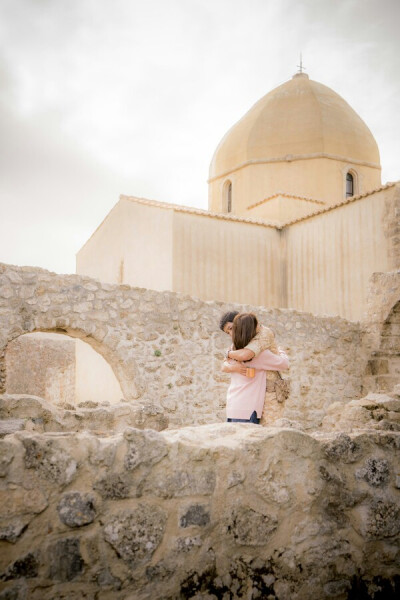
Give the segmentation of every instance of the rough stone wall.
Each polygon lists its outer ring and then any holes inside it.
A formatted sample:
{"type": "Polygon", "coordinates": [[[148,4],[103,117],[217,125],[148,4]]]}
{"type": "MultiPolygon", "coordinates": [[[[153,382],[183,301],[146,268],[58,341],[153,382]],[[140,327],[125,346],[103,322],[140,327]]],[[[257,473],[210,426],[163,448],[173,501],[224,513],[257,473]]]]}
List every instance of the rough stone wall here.
{"type": "Polygon", "coordinates": [[[237,598],[279,600],[372,599],[396,600],[399,590],[400,531],[399,474],[400,432],[362,431],[352,434],[306,434],[290,429],[267,429],[251,425],[225,423],[160,432],[127,428],[122,433],[105,436],[82,433],[35,433],[23,431],[0,440],[0,599],[17,600],[152,600],[233,600],[237,598]]]}
{"type": "Polygon", "coordinates": [[[400,381],[400,302],[398,302],[383,325],[379,350],[375,352],[373,357],[369,363],[367,371],[367,376],[374,381],[374,389],[379,392],[387,392],[393,389],[400,381]]]}
{"type": "Polygon", "coordinates": [[[7,392],[11,394],[29,394],[38,396],[57,404],[74,403],[75,393],[75,340],[70,340],[63,336],[54,336],[60,339],[55,339],[40,335],[31,334],[19,337],[8,345],[6,355],[7,392]]]}
{"type": "Polygon", "coordinates": [[[391,269],[398,269],[400,266],[400,186],[398,182],[393,189],[393,195],[385,196],[385,209],[383,222],[385,235],[389,244],[388,249],[388,253],[391,265],[391,269]]]}
{"type": "Polygon", "coordinates": [[[366,330],[367,334],[365,340],[366,344],[369,348],[370,358],[368,362],[364,380],[364,388],[372,391],[385,392],[392,390],[394,386],[400,384],[400,270],[388,273],[375,273],[371,279],[368,300],[368,310],[366,316],[366,330]]]}
{"type": "MultiPolygon", "coordinates": [[[[269,310],[257,307],[207,302],[169,292],[161,292],[107,284],[78,275],[56,275],[40,269],[1,265],[0,270],[0,353],[14,339],[26,332],[39,331],[63,332],[85,340],[108,361],[121,385],[125,399],[159,407],[166,413],[172,426],[207,423],[224,420],[225,398],[229,377],[219,372],[229,338],[217,329],[220,316],[225,310],[254,310],[262,323],[269,325],[275,331],[278,342],[288,351],[291,361],[291,395],[284,405],[271,406],[271,419],[283,417],[297,421],[308,429],[318,427],[331,403],[335,401],[345,402],[361,396],[362,381],[368,357],[364,351],[362,333],[359,325],[339,318],[324,318],[289,310],[269,310]]],[[[6,389],[4,369],[0,388],[6,389]]]]}

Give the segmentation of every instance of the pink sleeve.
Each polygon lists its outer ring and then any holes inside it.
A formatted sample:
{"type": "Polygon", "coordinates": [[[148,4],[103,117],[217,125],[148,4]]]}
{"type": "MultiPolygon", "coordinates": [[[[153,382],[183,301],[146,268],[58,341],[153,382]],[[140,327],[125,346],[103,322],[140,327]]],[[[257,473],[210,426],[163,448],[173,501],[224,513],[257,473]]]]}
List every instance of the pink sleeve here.
{"type": "Polygon", "coordinates": [[[246,361],[245,365],[253,367],[257,369],[264,370],[274,370],[278,371],[285,370],[289,368],[289,361],[287,355],[282,351],[277,355],[268,350],[264,350],[255,358],[250,361],[246,361]]]}

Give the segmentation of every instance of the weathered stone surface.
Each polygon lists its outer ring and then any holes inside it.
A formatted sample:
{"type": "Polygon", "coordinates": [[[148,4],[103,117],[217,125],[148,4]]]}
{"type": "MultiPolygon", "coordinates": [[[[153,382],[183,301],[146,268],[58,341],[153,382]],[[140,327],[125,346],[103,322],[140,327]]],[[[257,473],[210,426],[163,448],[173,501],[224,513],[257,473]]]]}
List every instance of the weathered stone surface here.
{"type": "Polygon", "coordinates": [[[37,577],[39,572],[39,565],[37,553],[30,552],[24,556],[18,559],[7,568],[5,572],[0,575],[0,579],[6,581],[14,579],[25,578],[29,579],[37,577]]]}
{"type": "Polygon", "coordinates": [[[145,491],[153,493],[163,498],[169,498],[194,495],[211,495],[215,489],[216,481],[216,475],[214,470],[207,468],[205,469],[194,464],[192,470],[187,469],[183,470],[178,468],[172,472],[168,472],[165,474],[160,473],[160,477],[152,481],[147,480],[144,486],[145,491]]]}
{"type": "Polygon", "coordinates": [[[24,581],[28,600],[82,600],[137,598],[171,599],[180,598],[257,598],[280,597],[300,600],[357,597],[358,591],[380,585],[394,600],[400,535],[398,497],[394,474],[399,472],[400,434],[372,429],[347,434],[318,432],[312,435],[290,428],[279,429],[226,423],[155,432],[129,430],[104,437],[90,433],[36,433],[20,432],[6,437],[0,447],[6,466],[0,488],[0,528],[27,526],[22,532],[7,530],[6,535],[16,540],[0,540],[0,592],[17,594],[24,581]],[[77,463],[76,481],[65,490],[58,477],[44,478],[41,464],[55,453],[77,463]],[[14,564],[28,555],[37,553],[38,576],[3,579],[28,570],[29,561],[14,564]],[[385,479],[385,460],[389,470],[389,481],[379,486],[372,484],[377,473],[385,479]],[[133,455],[133,469],[125,468],[130,445],[140,450],[133,455]],[[66,510],[66,523],[60,520],[61,508],[66,510]],[[28,461],[25,440],[35,440],[33,447],[28,444],[28,461]],[[90,507],[94,497],[95,520],[90,507]],[[103,492],[101,501],[93,487],[103,492]]]}
{"type": "Polygon", "coordinates": [[[228,534],[231,534],[233,538],[238,545],[253,546],[262,546],[267,544],[272,533],[277,529],[278,523],[276,517],[258,512],[249,507],[241,506],[234,510],[227,527],[228,534]]]}
{"type": "Polygon", "coordinates": [[[118,590],[121,589],[121,580],[118,578],[113,576],[111,572],[106,568],[99,572],[97,577],[97,581],[98,585],[102,588],[110,588],[114,590],[118,590]]]}
{"type": "Polygon", "coordinates": [[[180,527],[187,528],[185,527],[196,526],[203,527],[209,524],[210,520],[210,515],[208,507],[200,504],[196,504],[189,506],[181,516],[179,521],[180,527]]]}
{"type": "Polygon", "coordinates": [[[27,581],[23,580],[17,584],[7,588],[0,592],[0,600],[27,600],[27,587],[26,582],[27,581]]]}
{"type": "Polygon", "coordinates": [[[25,419],[0,419],[0,438],[13,433],[20,430],[24,429],[25,425],[25,419]]]}
{"type": "Polygon", "coordinates": [[[5,394],[0,396],[0,415],[5,417],[5,422],[15,423],[19,426],[8,428],[7,433],[11,433],[16,430],[23,429],[33,432],[46,432],[95,431],[104,435],[110,432],[123,432],[128,426],[138,428],[149,427],[157,431],[165,429],[168,425],[168,418],[158,406],[155,411],[151,406],[135,405],[123,402],[109,406],[86,402],[84,406],[75,407],[71,404],[54,405],[44,399],[24,394],[5,394]],[[24,416],[21,422],[16,418],[24,416]]]}
{"type": "Polygon", "coordinates": [[[15,543],[21,534],[23,533],[27,526],[26,522],[22,520],[14,520],[4,525],[0,525],[0,540],[4,540],[13,543],[15,543]]]}
{"type": "Polygon", "coordinates": [[[367,528],[366,531],[371,538],[380,539],[396,536],[400,533],[400,506],[389,501],[385,501],[376,499],[372,501],[371,505],[368,512],[367,528]]]}
{"type": "Polygon", "coordinates": [[[48,501],[44,492],[40,488],[29,489],[25,489],[22,487],[13,487],[10,489],[0,489],[1,518],[8,519],[22,515],[35,515],[44,511],[48,505],[48,501]]]}
{"type": "Polygon", "coordinates": [[[387,485],[390,475],[389,464],[386,459],[368,458],[362,468],[356,471],[356,477],[359,479],[363,479],[373,487],[379,487],[387,485]]]}
{"type": "Polygon", "coordinates": [[[348,580],[342,579],[331,581],[324,585],[324,588],[323,588],[327,598],[335,598],[339,597],[348,592],[351,587],[351,582],[348,580]]]}
{"type": "Polygon", "coordinates": [[[7,475],[10,463],[11,463],[14,457],[13,453],[12,448],[8,442],[0,440],[0,477],[4,477],[7,475]]]}
{"type": "Polygon", "coordinates": [[[150,430],[141,431],[137,429],[127,428],[124,432],[124,436],[129,445],[124,461],[124,465],[127,470],[131,471],[141,464],[152,465],[160,461],[168,452],[166,443],[163,437],[155,432],[150,430]]]}
{"type": "Polygon", "coordinates": [[[338,435],[331,441],[323,445],[324,452],[327,458],[333,462],[340,461],[347,463],[352,463],[356,461],[360,455],[360,450],[356,443],[349,436],[343,433],[338,435]]]}
{"type": "Polygon", "coordinates": [[[25,464],[26,468],[35,469],[41,477],[43,477],[51,482],[59,484],[66,484],[71,482],[76,475],[77,463],[69,454],[57,447],[55,443],[49,440],[44,443],[38,438],[34,438],[24,437],[23,442],[25,449],[25,464]]]}
{"type": "Polygon", "coordinates": [[[93,488],[99,492],[103,499],[118,499],[127,498],[130,496],[131,484],[128,476],[124,473],[109,473],[103,478],[95,482],[93,488]]]}
{"type": "Polygon", "coordinates": [[[356,429],[375,429],[393,431],[400,431],[400,425],[397,410],[392,410],[393,404],[392,399],[385,395],[377,394],[370,394],[364,398],[350,401],[346,404],[337,402],[328,407],[326,414],[322,421],[322,429],[326,431],[335,431],[350,432],[356,429]]]}
{"type": "Polygon", "coordinates": [[[130,511],[117,515],[106,524],[104,528],[104,536],[106,541],[110,543],[123,560],[129,563],[131,567],[135,567],[145,562],[149,561],[152,555],[159,545],[163,537],[167,518],[165,512],[156,507],[145,505],[140,505],[136,510],[130,511]]]}
{"type": "Polygon", "coordinates": [[[94,496],[90,494],[84,494],[80,492],[69,492],[63,495],[57,507],[59,517],[62,522],[70,527],[79,527],[93,522],[96,516],[95,501],[94,496]]]}
{"type": "Polygon", "coordinates": [[[80,550],[80,542],[79,538],[65,538],[49,546],[48,553],[50,562],[49,577],[54,580],[63,582],[72,580],[78,577],[82,573],[84,565],[80,550]]]}

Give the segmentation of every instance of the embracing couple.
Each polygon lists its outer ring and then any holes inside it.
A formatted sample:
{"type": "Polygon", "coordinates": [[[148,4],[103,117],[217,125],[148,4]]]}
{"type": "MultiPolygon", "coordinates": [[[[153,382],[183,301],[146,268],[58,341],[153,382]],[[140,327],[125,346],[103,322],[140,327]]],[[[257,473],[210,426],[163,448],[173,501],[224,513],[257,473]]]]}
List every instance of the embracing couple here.
{"type": "Polygon", "coordinates": [[[265,424],[268,408],[265,404],[266,391],[272,393],[279,378],[279,371],[289,369],[289,362],[286,353],[276,346],[274,335],[270,329],[258,324],[257,319],[253,313],[228,312],[223,315],[220,321],[220,329],[232,337],[232,346],[227,352],[222,368],[223,372],[231,373],[231,381],[227,394],[227,422],[248,422],[258,424],[265,424]]]}

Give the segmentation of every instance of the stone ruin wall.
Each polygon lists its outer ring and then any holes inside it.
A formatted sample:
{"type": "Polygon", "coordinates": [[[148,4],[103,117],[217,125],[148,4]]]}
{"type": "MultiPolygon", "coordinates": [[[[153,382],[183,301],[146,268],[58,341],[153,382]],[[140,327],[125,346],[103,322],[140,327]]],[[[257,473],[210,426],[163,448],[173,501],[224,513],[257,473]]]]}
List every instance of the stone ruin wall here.
{"type": "Polygon", "coordinates": [[[28,394],[38,396],[57,405],[74,404],[75,400],[75,340],[70,339],[65,336],[41,334],[30,334],[17,338],[8,345],[6,355],[7,392],[11,394],[28,394]]]}
{"type": "Polygon", "coordinates": [[[364,387],[370,391],[387,392],[400,382],[400,270],[389,273],[373,273],[370,284],[368,310],[365,322],[365,328],[370,341],[371,353],[364,379],[364,387]]]}
{"type": "MultiPolygon", "coordinates": [[[[105,436],[82,433],[49,433],[40,435],[25,431],[6,436],[0,443],[0,599],[5,600],[180,600],[258,599],[279,600],[326,600],[393,600],[398,599],[400,546],[399,462],[400,434],[395,432],[367,431],[350,434],[309,435],[298,431],[225,423],[160,432],[125,428],[123,433],[105,436]]],[[[400,396],[391,405],[400,412],[400,396]]]]}
{"type": "Polygon", "coordinates": [[[225,399],[229,377],[219,371],[228,342],[227,336],[218,330],[219,317],[224,311],[234,309],[255,311],[261,322],[269,325],[275,332],[278,342],[287,350],[290,357],[291,396],[286,403],[271,408],[271,419],[284,418],[296,421],[310,430],[320,425],[331,402],[345,402],[362,396],[363,375],[368,361],[368,350],[363,345],[363,333],[359,324],[332,317],[319,317],[286,309],[273,309],[208,302],[170,292],[161,292],[107,284],[85,277],[73,275],[56,275],[40,269],[2,265],[0,277],[0,387],[7,392],[5,356],[7,345],[24,333],[35,331],[63,332],[86,341],[106,359],[113,369],[121,385],[125,400],[161,411],[168,418],[170,427],[224,421],[225,399]]]}
{"type": "MultiPolygon", "coordinates": [[[[373,294],[368,328],[334,318],[320,318],[292,311],[255,309],[259,317],[275,329],[279,341],[291,354],[292,393],[286,405],[273,411],[274,428],[222,423],[227,382],[219,370],[227,338],[215,328],[221,313],[232,306],[204,302],[174,294],[107,285],[83,277],[54,275],[39,269],[2,267],[0,278],[0,323],[2,358],[9,343],[28,331],[62,331],[89,342],[112,366],[123,388],[125,401],[111,408],[97,404],[70,411],[29,395],[0,395],[0,532],[0,600],[233,600],[237,598],[277,600],[373,600],[396,600],[400,591],[400,385],[390,395],[370,394],[361,399],[371,361],[400,296],[399,273],[378,278],[379,292],[373,294]],[[170,427],[211,421],[215,424],[174,429],[170,427]]],[[[1,370],[3,392],[7,384],[4,357],[1,370]]]]}

